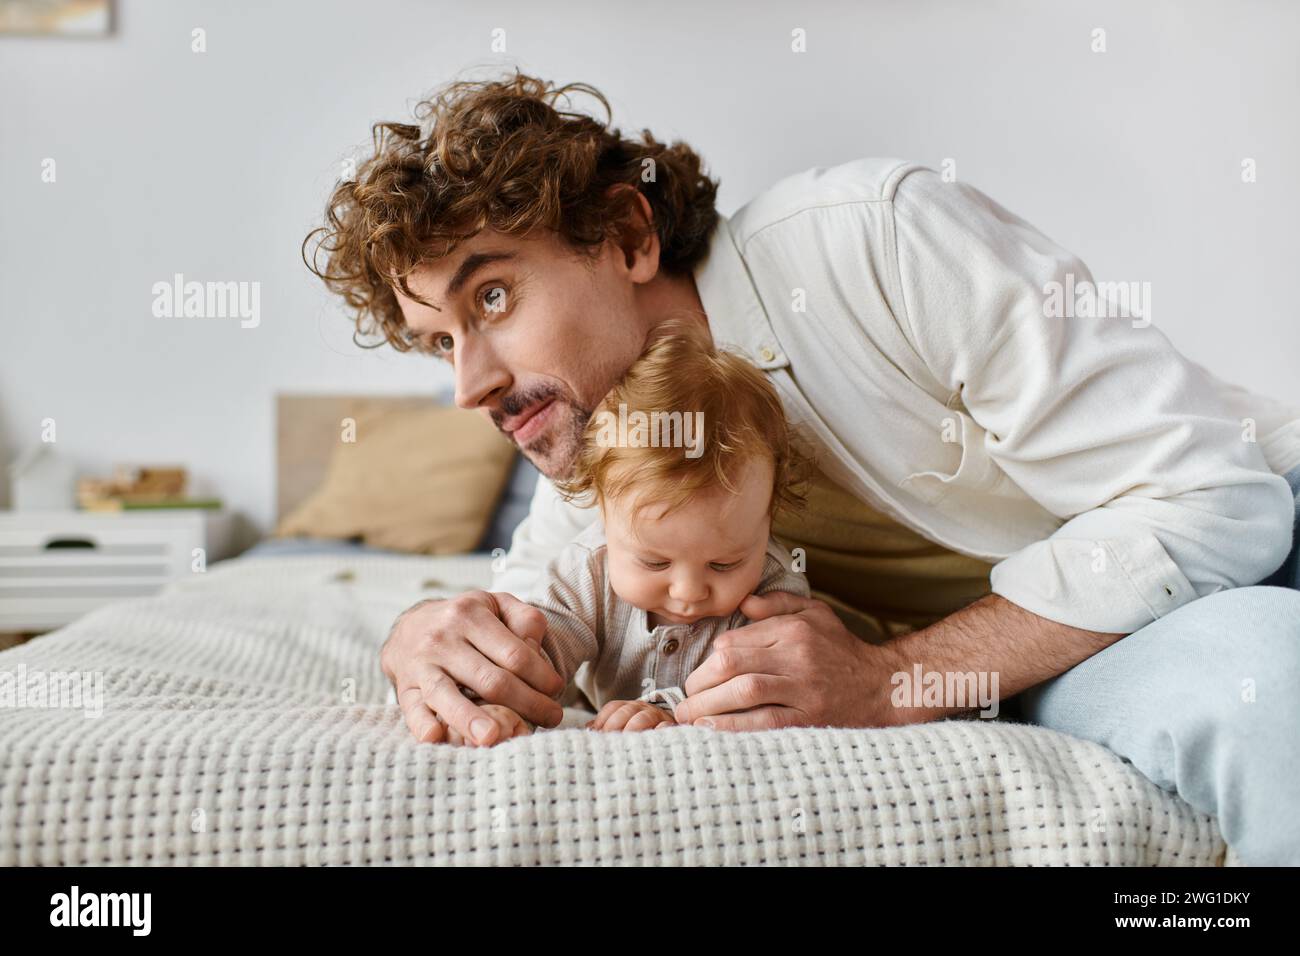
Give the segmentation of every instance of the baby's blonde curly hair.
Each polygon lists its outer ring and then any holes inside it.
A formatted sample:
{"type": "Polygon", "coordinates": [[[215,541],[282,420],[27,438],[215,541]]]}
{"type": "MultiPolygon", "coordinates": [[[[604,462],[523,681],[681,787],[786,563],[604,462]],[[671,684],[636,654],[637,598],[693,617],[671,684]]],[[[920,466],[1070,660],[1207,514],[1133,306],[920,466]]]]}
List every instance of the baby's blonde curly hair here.
{"type": "Polygon", "coordinates": [[[770,514],[802,507],[813,464],[805,442],[787,421],[781,401],[765,374],[739,354],[715,348],[703,319],[673,319],[657,328],[650,345],[599,405],[585,429],[583,446],[570,478],[554,482],[564,496],[592,505],[630,492],[635,495],[637,511],[649,504],[666,504],[666,514],[680,507],[702,490],[719,487],[735,493],[739,470],[756,457],[768,457],[774,465],[770,514]],[[692,458],[685,447],[629,447],[601,439],[605,416],[618,416],[620,405],[630,412],[703,414],[700,454],[692,458]]]}

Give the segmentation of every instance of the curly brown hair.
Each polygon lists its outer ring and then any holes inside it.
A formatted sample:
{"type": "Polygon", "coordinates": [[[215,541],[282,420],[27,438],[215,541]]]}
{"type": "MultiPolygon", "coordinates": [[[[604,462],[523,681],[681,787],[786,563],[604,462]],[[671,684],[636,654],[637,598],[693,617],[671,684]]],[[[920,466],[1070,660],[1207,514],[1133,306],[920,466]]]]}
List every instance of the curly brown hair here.
{"type": "Polygon", "coordinates": [[[406,281],[421,263],[448,255],[462,242],[487,227],[520,238],[540,227],[554,231],[576,251],[594,259],[607,238],[629,238],[632,190],[610,188],[627,184],[647,198],[661,247],[660,264],[669,274],[686,275],[703,259],[718,216],[714,205],[718,182],[705,174],[701,158],[685,143],[661,144],[645,129],[640,140],[623,137],[612,121],[608,100],[592,86],[577,82],[560,87],[516,71],[502,80],[453,81],[416,105],[414,114],[420,125],[383,121],[372,126],[373,154],[358,166],[355,177],[337,184],[326,206],[326,224],[309,233],[302,245],[303,262],[356,312],[354,337],[378,334],[401,352],[412,348],[393,287],[419,302],[406,281]],[[606,121],[555,107],[572,93],[588,93],[604,106],[606,121]]]}

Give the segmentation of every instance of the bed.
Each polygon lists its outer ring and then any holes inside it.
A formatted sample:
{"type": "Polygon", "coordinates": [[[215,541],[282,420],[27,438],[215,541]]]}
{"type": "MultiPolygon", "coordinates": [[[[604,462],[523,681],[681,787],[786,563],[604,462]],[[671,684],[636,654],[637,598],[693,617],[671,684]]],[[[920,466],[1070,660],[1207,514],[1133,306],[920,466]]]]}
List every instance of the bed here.
{"type": "MultiPolygon", "coordinates": [[[[103,691],[92,707],[27,706],[0,711],[0,865],[253,865],[574,864],[1237,865],[1213,819],[1157,787],[1103,747],[1008,719],[961,719],[890,729],[801,729],[729,734],[687,726],[625,735],[585,731],[586,710],[569,706],[562,726],[484,749],[414,743],[378,666],[378,651],[396,614],[416,600],[488,585],[491,554],[412,555],[340,543],[320,548],[280,542],[216,564],[151,596],[107,605],[55,632],[0,653],[0,671],[48,681],[77,672],[103,691]]],[[[311,485],[290,472],[307,458],[296,452],[281,461],[280,487],[311,485]]]]}

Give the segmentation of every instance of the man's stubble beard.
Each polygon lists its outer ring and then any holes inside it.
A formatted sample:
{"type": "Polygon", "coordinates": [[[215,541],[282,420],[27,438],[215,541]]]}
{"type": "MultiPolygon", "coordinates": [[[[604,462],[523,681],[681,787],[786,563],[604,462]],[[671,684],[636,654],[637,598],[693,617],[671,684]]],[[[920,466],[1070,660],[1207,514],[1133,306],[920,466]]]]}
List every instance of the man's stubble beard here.
{"type": "Polygon", "coordinates": [[[559,435],[546,434],[538,437],[525,449],[521,449],[523,453],[541,473],[551,480],[564,479],[570,476],[582,447],[587,425],[593,413],[578,407],[562,399],[556,399],[564,402],[568,412],[568,423],[557,422],[553,428],[559,435]]]}
{"type": "Polygon", "coordinates": [[[552,433],[536,436],[525,449],[507,435],[520,451],[549,479],[565,478],[571,472],[581,449],[586,425],[594,412],[582,408],[565,389],[552,385],[513,392],[503,397],[498,408],[491,410],[489,415],[494,425],[501,430],[505,420],[521,413],[526,409],[550,398],[558,407],[555,414],[562,415],[561,409],[568,409],[568,422],[557,420],[548,431],[552,433]]]}

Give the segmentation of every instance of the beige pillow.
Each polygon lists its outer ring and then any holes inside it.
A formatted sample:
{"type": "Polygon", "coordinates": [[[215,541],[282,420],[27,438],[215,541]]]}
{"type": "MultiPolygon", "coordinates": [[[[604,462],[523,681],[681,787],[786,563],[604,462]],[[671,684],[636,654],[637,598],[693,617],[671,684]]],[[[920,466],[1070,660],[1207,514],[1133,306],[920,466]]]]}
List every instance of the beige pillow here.
{"type": "Polygon", "coordinates": [[[275,537],[303,536],[332,539],[360,538],[368,546],[406,552],[435,554],[471,551],[480,541],[514,460],[515,447],[480,414],[451,407],[396,411],[362,402],[355,411],[355,442],[338,441],[321,486],[277,525],[275,537]]]}

